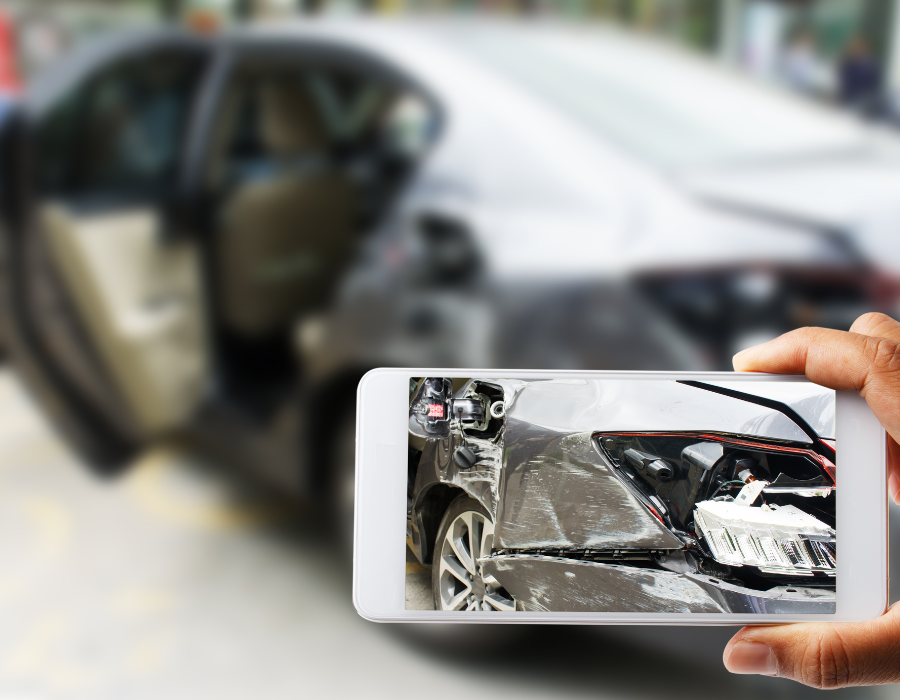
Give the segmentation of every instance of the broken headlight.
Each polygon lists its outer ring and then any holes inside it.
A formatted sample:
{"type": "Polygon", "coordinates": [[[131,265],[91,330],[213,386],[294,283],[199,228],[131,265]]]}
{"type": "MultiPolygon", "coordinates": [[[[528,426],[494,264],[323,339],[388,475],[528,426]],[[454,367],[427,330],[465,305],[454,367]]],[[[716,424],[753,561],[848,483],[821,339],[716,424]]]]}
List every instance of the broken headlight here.
{"type": "Polygon", "coordinates": [[[704,501],[697,504],[694,512],[695,524],[699,534],[703,537],[716,561],[731,566],[756,566],[763,572],[796,575],[812,575],[817,572],[834,576],[836,563],[835,530],[792,505],[751,507],[728,501],[704,501]]]}

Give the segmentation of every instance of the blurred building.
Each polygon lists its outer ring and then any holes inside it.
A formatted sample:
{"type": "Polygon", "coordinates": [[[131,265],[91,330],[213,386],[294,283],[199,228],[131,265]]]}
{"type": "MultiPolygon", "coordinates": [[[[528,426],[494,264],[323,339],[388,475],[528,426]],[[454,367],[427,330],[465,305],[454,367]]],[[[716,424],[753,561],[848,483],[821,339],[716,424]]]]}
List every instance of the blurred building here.
{"type": "Polygon", "coordinates": [[[896,0],[118,0],[92,0],[81,2],[3,0],[0,9],[15,18],[23,73],[30,74],[74,44],[115,27],[150,23],[162,18],[178,18],[196,30],[211,31],[231,22],[296,14],[346,14],[362,12],[391,15],[432,13],[463,14],[527,15],[581,22],[615,23],[633,30],[697,49],[761,78],[791,83],[785,76],[786,64],[816,60],[824,74],[822,96],[834,97],[841,61],[852,45],[864,47],[876,67],[879,87],[891,92],[900,81],[900,2],[896,0]],[[800,41],[807,43],[811,57],[797,56],[796,45],[800,41]]]}
{"type": "Polygon", "coordinates": [[[842,66],[855,46],[872,65],[879,92],[893,92],[900,83],[900,8],[896,0],[161,0],[159,6],[189,15],[212,12],[225,19],[240,19],[298,12],[337,14],[363,11],[384,14],[423,13],[474,13],[539,16],[579,22],[603,21],[695,48],[760,78],[778,82],[825,99],[840,99],[842,66]]]}

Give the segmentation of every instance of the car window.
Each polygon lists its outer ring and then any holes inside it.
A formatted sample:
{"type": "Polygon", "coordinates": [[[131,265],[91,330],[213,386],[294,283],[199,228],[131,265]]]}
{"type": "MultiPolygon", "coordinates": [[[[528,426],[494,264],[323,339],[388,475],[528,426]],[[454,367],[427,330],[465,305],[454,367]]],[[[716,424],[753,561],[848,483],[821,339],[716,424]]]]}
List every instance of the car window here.
{"type": "Polygon", "coordinates": [[[122,197],[152,198],[167,194],[174,184],[192,105],[196,95],[203,66],[202,57],[196,54],[174,53],[166,55],[138,58],[108,67],[86,83],[76,88],[45,116],[38,128],[39,183],[42,194],[67,198],[111,198],[122,197]]]}
{"type": "Polygon", "coordinates": [[[312,95],[318,106],[330,133],[338,140],[350,139],[359,135],[374,119],[389,96],[391,89],[383,83],[354,74],[321,70],[316,70],[309,73],[307,80],[312,95]]]}
{"type": "Polygon", "coordinates": [[[416,92],[376,79],[341,70],[314,70],[307,77],[312,95],[319,107],[329,131],[337,143],[368,144],[382,152],[411,160],[423,155],[437,136],[438,116],[433,106],[416,92]]]}
{"type": "Polygon", "coordinates": [[[207,164],[207,181],[212,190],[247,180],[275,176],[280,170],[272,168],[274,163],[286,161],[286,154],[282,148],[286,130],[295,132],[287,141],[296,141],[299,150],[287,148],[295,158],[327,151],[327,138],[321,133],[322,115],[316,105],[311,113],[307,108],[310,89],[300,70],[279,64],[251,64],[238,71],[225,93],[214,128],[211,149],[207,164]]]}
{"type": "Polygon", "coordinates": [[[226,94],[215,131],[208,169],[208,181],[213,189],[245,179],[248,175],[263,176],[277,173],[265,164],[270,161],[285,161],[282,153],[274,153],[266,144],[265,93],[272,86],[302,94],[308,101],[323,132],[322,143],[306,138],[308,154],[333,165],[357,157],[391,157],[411,164],[427,151],[437,132],[437,115],[433,107],[415,93],[383,79],[349,70],[324,66],[299,67],[277,63],[253,63],[239,71],[226,94]]]}

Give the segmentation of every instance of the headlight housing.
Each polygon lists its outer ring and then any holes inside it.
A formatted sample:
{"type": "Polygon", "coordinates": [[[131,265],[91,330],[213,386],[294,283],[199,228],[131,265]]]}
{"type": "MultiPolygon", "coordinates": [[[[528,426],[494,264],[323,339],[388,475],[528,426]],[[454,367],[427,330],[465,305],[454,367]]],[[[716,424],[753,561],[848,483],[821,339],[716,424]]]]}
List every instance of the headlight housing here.
{"type": "Polygon", "coordinates": [[[754,566],[767,573],[811,576],[817,573],[834,576],[836,564],[835,530],[792,505],[780,506],[749,507],[726,501],[704,501],[697,504],[694,512],[695,522],[712,555],[718,562],[731,566],[754,566]]]}

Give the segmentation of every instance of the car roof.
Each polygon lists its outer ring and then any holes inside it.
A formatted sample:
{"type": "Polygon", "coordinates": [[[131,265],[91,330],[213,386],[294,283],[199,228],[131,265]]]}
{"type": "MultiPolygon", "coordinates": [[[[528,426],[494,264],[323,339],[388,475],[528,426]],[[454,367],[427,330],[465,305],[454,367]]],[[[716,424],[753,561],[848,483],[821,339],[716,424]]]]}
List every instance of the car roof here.
{"type": "Polygon", "coordinates": [[[356,17],[294,18],[284,21],[266,20],[233,28],[223,33],[223,38],[241,42],[265,43],[278,41],[293,42],[319,42],[350,49],[369,51],[423,77],[437,56],[465,59],[466,48],[462,40],[474,33],[502,42],[509,38],[527,41],[549,36],[563,37],[568,41],[590,42],[612,55],[625,59],[634,54],[663,66],[727,75],[729,79],[755,84],[741,73],[711,62],[708,57],[675,45],[640,36],[605,23],[578,24],[557,20],[532,20],[513,18],[458,17],[448,16],[414,16],[400,18],[356,17]]]}

